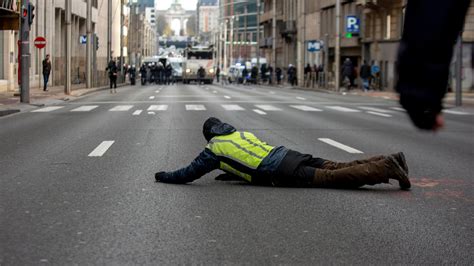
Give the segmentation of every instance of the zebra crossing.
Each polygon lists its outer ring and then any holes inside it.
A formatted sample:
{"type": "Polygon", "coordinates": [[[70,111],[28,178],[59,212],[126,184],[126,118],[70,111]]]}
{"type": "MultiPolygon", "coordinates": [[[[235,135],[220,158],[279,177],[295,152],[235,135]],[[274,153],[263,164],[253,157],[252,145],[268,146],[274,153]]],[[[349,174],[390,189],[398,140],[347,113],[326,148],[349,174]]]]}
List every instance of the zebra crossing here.
{"type": "MultiPolygon", "coordinates": [[[[155,112],[165,112],[171,109],[189,111],[207,111],[208,108],[226,111],[249,111],[261,115],[266,115],[269,113],[280,112],[290,110],[295,110],[303,112],[324,112],[361,113],[386,118],[391,118],[394,114],[406,112],[402,108],[389,106],[383,107],[361,106],[352,106],[348,107],[344,106],[323,105],[315,107],[309,105],[279,104],[281,105],[263,104],[254,104],[249,107],[236,104],[215,104],[211,105],[197,104],[155,104],[144,106],[138,106],[131,104],[119,104],[114,106],[106,105],[93,105],[87,104],[67,110],[67,106],[50,106],[41,108],[31,111],[33,113],[48,113],[66,109],[66,112],[83,113],[106,109],[107,112],[120,113],[132,112],[132,116],[138,116],[144,113],[155,114],[155,112]]],[[[445,110],[444,113],[455,115],[474,115],[466,112],[450,110],[445,110]]]]}

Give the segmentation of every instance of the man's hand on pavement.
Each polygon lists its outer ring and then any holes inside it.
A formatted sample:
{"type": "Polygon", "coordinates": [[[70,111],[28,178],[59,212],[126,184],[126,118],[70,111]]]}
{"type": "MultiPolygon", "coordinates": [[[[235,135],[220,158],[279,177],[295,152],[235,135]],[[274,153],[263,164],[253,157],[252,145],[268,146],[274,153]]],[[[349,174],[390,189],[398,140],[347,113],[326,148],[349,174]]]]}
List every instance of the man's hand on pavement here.
{"type": "Polygon", "coordinates": [[[160,171],[162,172],[159,172],[155,174],[155,178],[156,182],[160,182],[165,178],[166,172],[160,171]]]}

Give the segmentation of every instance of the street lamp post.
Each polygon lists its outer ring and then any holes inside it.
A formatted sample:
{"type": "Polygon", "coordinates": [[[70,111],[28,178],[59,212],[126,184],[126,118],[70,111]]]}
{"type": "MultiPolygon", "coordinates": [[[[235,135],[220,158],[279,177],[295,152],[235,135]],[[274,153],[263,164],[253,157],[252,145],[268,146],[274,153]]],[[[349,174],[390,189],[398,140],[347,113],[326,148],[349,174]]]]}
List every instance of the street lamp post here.
{"type": "Polygon", "coordinates": [[[227,26],[228,20],[225,20],[224,23],[224,58],[223,62],[224,66],[224,72],[227,73],[228,66],[227,63],[227,26]]]}
{"type": "Polygon", "coordinates": [[[238,61],[240,60],[241,54],[241,45],[240,43],[241,39],[239,35],[239,26],[240,28],[239,18],[240,14],[238,12],[235,18],[236,22],[236,43],[238,51],[237,53],[238,55],[238,61]]]}
{"type": "Polygon", "coordinates": [[[341,41],[340,37],[341,31],[340,26],[341,6],[341,0],[336,0],[336,21],[335,25],[336,27],[335,54],[335,90],[339,92],[340,84],[340,41],[341,41]]]}
{"type": "Polygon", "coordinates": [[[229,59],[230,63],[228,64],[232,65],[233,63],[233,34],[234,16],[232,16],[230,20],[230,32],[231,30],[230,35],[230,61],[229,59]]]}
{"type": "MultiPolygon", "coordinates": [[[[257,0],[257,46],[256,50],[257,60],[257,67],[260,71],[260,3],[261,5],[260,0],[257,0]]],[[[258,81],[258,76],[260,75],[257,75],[257,79],[258,81]]]]}
{"type": "Polygon", "coordinates": [[[86,87],[91,89],[92,85],[92,45],[93,41],[92,34],[92,0],[87,0],[87,16],[86,31],[87,35],[86,52],[86,62],[87,60],[86,67],[86,87]]]}

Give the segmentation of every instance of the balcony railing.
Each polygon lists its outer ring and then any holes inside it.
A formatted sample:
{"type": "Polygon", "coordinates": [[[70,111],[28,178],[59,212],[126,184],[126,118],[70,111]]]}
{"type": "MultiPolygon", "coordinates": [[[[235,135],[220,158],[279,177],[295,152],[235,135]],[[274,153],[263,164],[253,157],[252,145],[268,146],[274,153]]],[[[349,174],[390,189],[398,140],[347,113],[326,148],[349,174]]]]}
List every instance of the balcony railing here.
{"type": "Polygon", "coordinates": [[[6,13],[19,13],[20,5],[19,1],[17,0],[0,0],[0,15],[4,15],[6,13]]]}
{"type": "Polygon", "coordinates": [[[273,17],[272,11],[267,11],[263,13],[260,17],[260,23],[264,23],[268,21],[271,21],[273,17]]]}

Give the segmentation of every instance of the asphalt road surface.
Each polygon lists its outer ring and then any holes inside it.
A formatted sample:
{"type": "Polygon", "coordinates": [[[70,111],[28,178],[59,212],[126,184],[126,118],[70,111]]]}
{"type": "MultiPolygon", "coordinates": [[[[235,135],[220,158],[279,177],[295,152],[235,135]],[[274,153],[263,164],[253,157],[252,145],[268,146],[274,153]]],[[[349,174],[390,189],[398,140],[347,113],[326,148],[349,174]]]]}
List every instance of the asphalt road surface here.
{"type": "Polygon", "coordinates": [[[446,129],[437,134],[416,131],[395,101],[361,96],[341,95],[266,87],[204,85],[164,85],[119,87],[117,95],[102,91],[71,102],[61,102],[26,112],[0,118],[0,265],[77,264],[123,265],[128,264],[164,265],[175,264],[451,264],[473,265],[474,261],[473,243],[474,205],[474,109],[450,110],[446,113],[446,129]],[[215,116],[239,129],[250,131],[272,145],[279,145],[332,160],[345,161],[401,151],[406,153],[413,187],[411,191],[401,191],[396,183],[350,190],[260,187],[238,182],[225,182],[213,180],[221,172],[215,171],[188,185],[155,184],[154,173],[163,170],[172,170],[187,165],[206,145],[201,126],[209,116],[215,116]]]}

